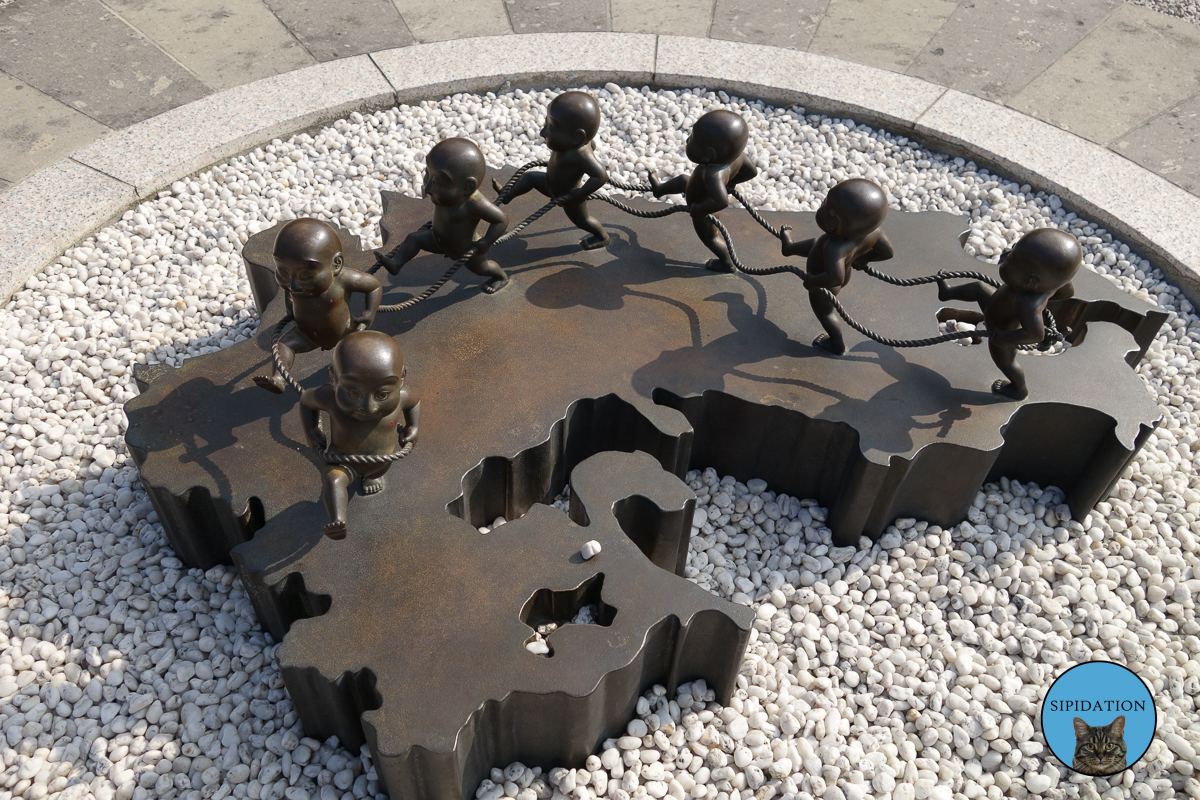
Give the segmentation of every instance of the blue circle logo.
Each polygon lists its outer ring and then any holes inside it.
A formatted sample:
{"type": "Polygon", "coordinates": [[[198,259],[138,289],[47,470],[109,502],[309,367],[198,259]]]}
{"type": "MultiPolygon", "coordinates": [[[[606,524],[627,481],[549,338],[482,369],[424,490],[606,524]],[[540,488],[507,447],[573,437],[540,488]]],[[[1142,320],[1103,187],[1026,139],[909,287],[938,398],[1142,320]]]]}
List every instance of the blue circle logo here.
{"type": "Polygon", "coordinates": [[[1074,772],[1097,777],[1109,776],[1126,770],[1142,758],[1152,741],[1157,722],[1157,714],[1149,689],[1133,672],[1121,665],[1106,661],[1094,661],[1073,666],[1054,681],[1041,704],[1040,722],[1044,738],[1055,757],[1074,772]]]}

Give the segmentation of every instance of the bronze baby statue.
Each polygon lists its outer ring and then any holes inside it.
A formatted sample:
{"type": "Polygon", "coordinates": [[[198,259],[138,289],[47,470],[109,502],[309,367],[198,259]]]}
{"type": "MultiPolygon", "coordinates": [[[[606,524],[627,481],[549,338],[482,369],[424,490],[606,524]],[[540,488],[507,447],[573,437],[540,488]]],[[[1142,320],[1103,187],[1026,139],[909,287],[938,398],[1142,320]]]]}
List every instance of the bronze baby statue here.
{"type": "Polygon", "coordinates": [[[849,281],[853,268],[861,268],[870,262],[891,259],[894,253],[891,243],[881,228],[888,209],[886,196],[879,186],[867,179],[850,179],[835,185],[829,192],[816,213],[816,223],[823,232],[820,238],[792,241],[789,225],[782,226],[780,233],[783,255],[807,257],[806,270],[809,277],[803,284],[809,292],[810,305],[825,332],[811,343],[835,355],[845,354],[846,349],[839,322],[832,301],[819,289],[826,289],[836,296],[849,281]]]}
{"type": "Polygon", "coordinates": [[[483,154],[472,141],[461,138],[451,138],[438,143],[427,154],[423,192],[434,204],[433,222],[408,235],[399,246],[386,255],[376,249],[376,258],[393,276],[421,251],[444,255],[459,260],[473,245],[477,251],[465,264],[475,274],[488,278],[481,289],[487,293],[494,293],[508,283],[508,276],[495,261],[487,259],[487,254],[493,243],[506,231],[509,221],[506,214],[478,191],[486,175],[486,165],[483,154]],[[481,220],[490,224],[483,238],[477,238],[477,227],[481,220]]]}
{"type": "Polygon", "coordinates": [[[686,148],[687,157],[698,165],[690,176],[681,175],[660,183],[652,174],[649,181],[656,198],[669,194],[683,193],[689,208],[695,230],[702,242],[717,257],[706,262],[707,269],[720,272],[732,272],[736,269],[723,237],[708,215],[716,215],[730,204],[729,194],[737,184],[750,180],[758,174],[757,168],[745,157],[744,150],[749,137],[748,127],[741,116],[729,110],[713,110],[701,116],[693,126],[688,138],[686,148]]]}
{"type": "MultiPolygon", "coordinates": [[[[280,229],[273,250],[277,281],[285,293],[288,314],[294,317],[295,325],[286,330],[279,341],[279,359],[285,370],[290,370],[297,353],[331,349],[349,333],[369,327],[374,319],[382,298],[382,285],[373,275],[352,269],[344,270],[340,239],[335,229],[327,223],[311,218],[301,218],[289,222],[280,229]],[[349,295],[359,293],[366,295],[364,312],[355,318],[350,311],[349,295]]],[[[283,393],[287,385],[277,367],[272,374],[253,377],[257,385],[274,393],[283,393]]]]}
{"type": "MultiPolygon", "coordinates": [[[[569,91],[556,96],[549,105],[545,124],[540,133],[551,152],[546,171],[530,171],[523,174],[499,202],[504,204],[534,189],[553,199],[569,193],[573,199],[561,205],[568,218],[579,228],[589,234],[580,241],[581,248],[588,250],[605,246],[609,238],[602,225],[589,214],[586,199],[608,181],[607,173],[592,151],[591,142],[598,131],[601,119],[599,107],[592,95],[578,91],[569,91]],[[580,187],[580,182],[585,176],[587,181],[580,187]]],[[[499,193],[503,190],[494,178],[492,186],[499,193]]]]}
{"type": "Polygon", "coordinates": [[[1015,362],[1019,346],[1043,342],[1046,331],[1043,315],[1049,301],[1054,297],[1063,298],[1073,295],[1072,279],[1082,263],[1082,248],[1072,234],[1053,228],[1043,228],[1026,233],[1014,246],[1003,253],[999,262],[999,275],[1003,284],[998,289],[977,280],[951,288],[944,280],[938,280],[939,300],[959,300],[978,303],[982,313],[981,318],[989,332],[988,345],[993,361],[1008,380],[997,380],[991,388],[994,392],[1019,401],[1029,396],[1024,370],[1015,362]]]}
{"type": "MultiPolygon", "coordinates": [[[[305,436],[310,446],[331,454],[352,455],[387,455],[417,439],[420,399],[405,387],[404,353],[395,339],[379,331],[364,331],[348,334],[333,350],[329,384],[306,390],[301,396],[300,413],[305,436]],[[328,439],[318,426],[322,410],[328,414],[330,424],[328,439]]],[[[361,478],[363,495],[375,494],[385,488],[384,476],[392,462],[374,464],[328,463],[323,467],[322,498],[330,520],[323,532],[332,539],[344,539],[347,529],[346,518],[350,485],[355,478],[361,478]]]]}

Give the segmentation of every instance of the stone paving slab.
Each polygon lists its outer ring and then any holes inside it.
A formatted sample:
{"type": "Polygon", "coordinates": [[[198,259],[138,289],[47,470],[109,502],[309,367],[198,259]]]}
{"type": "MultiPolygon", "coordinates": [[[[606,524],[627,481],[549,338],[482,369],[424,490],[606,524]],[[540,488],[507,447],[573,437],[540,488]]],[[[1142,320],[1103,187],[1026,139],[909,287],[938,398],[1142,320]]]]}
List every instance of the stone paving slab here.
{"type": "Polygon", "coordinates": [[[34,274],[89,232],[109,221],[135,199],[133,187],[66,158],[18,183],[5,192],[0,207],[0,296],[7,298],[22,287],[29,276],[34,274]]]}
{"type": "Polygon", "coordinates": [[[1200,95],[1196,95],[1179,105],[1120,137],[1108,146],[1139,164],[1163,176],[1192,193],[1200,196],[1200,95]]]}
{"type": "Polygon", "coordinates": [[[1141,7],[1125,3],[1096,29],[1010,100],[1010,106],[1101,144],[1107,143],[1200,91],[1200,26],[1141,7]]]}
{"type": "Polygon", "coordinates": [[[609,11],[607,3],[589,0],[506,0],[513,31],[519,33],[574,32],[606,31],[610,29],[609,11]]]}
{"type": "Polygon", "coordinates": [[[390,48],[411,45],[414,39],[395,5],[388,0],[264,0],[267,7],[317,61],[326,61],[390,48]]]}
{"type": "Polygon", "coordinates": [[[23,0],[0,11],[0,69],[109,127],[119,129],[211,93],[209,88],[96,0],[23,0]]]}
{"type": "Polygon", "coordinates": [[[75,159],[135,187],[139,197],[149,196],[171,182],[277,136],[282,136],[358,109],[389,106],[396,98],[390,86],[368,56],[358,56],[309,67],[218,93],[110,135],[74,153],[75,159]]]}
{"type": "Polygon", "coordinates": [[[903,73],[910,65],[959,4],[959,0],[839,0],[831,0],[808,49],[812,52],[836,57],[857,63],[903,73]]]}
{"type": "Polygon", "coordinates": [[[315,61],[265,5],[234,0],[189,0],[185,3],[168,0],[107,0],[110,7],[214,90],[221,90],[310,65],[315,61]]]}
{"type": "Polygon", "coordinates": [[[785,51],[772,47],[683,37],[661,36],[659,40],[655,80],[661,85],[680,88],[709,85],[715,80],[725,90],[756,96],[777,104],[811,106],[826,113],[847,115],[874,124],[883,124],[902,131],[911,130],[916,120],[946,90],[916,78],[801,51],[785,51]]]}
{"type": "Polygon", "coordinates": [[[686,36],[706,37],[712,23],[714,6],[713,0],[656,0],[652,3],[645,0],[610,0],[613,31],[672,34],[686,36]]]}
{"type": "Polygon", "coordinates": [[[966,150],[993,164],[1014,179],[1026,181],[1058,194],[1067,205],[1100,223],[1148,257],[1191,298],[1200,300],[1200,227],[1184,222],[1200,219],[1200,198],[1101,146],[1016,111],[951,89],[922,116],[917,126],[918,134],[961,151],[966,150]]]}
{"type": "Polygon", "coordinates": [[[908,69],[908,73],[948,87],[1000,102],[1017,93],[1123,5],[1122,0],[1056,0],[1034,4],[1024,0],[989,0],[985,2],[962,2],[908,69]]]}
{"type": "Polygon", "coordinates": [[[36,89],[10,76],[0,73],[0,109],[6,109],[0,117],[0,176],[10,182],[22,179],[47,163],[66,157],[74,150],[109,132],[109,128],[61,103],[36,89]]]}
{"type": "Polygon", "coordinates": [[[791,0],[766,4],[760,0],[717,0],[713,15],[713,22],[709,34],[712,38],[796,49],[807,49],[818,27],[828,0],[791,0]]]}
{"type": "Polygon", "coordinates": [[[513,86],[553,85],[560,86],[601,85],[610,79],[637,85],[650,84],[654,73],[656,36],[628,33],[571,33],[484,37],[391,50],[372,56],[397,91],[397,102],[403,103],[460,92],[498,91],[507,83],[513,86]]]}
{"type": "Polygon", "coordinates": [[[432,42],[513,33],[504,0],[393,0],[412,35],[418,42],[432,42]]]}

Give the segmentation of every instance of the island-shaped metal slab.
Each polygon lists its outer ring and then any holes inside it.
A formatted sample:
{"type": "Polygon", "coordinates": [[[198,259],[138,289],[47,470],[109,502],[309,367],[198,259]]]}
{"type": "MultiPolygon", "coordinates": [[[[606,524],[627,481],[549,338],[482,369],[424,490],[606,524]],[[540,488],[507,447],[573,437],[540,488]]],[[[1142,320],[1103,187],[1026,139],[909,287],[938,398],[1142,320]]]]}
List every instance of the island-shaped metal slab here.
{"type": "MultiPolygon", "coordinates": [[[[694,500],[677,477],[695,465],[769,481],[775,490],[823,502],[836,543],[877,535],[897,516],[917,516],[946,526],[960,521],[982,482],[999,475],[1061,486],[1077,514],[1092,508],[1159,420],[1160,411],[1132,369],[1165,317],[1092,273],[1080,273],[1075,298],[1055,311],[1078,345],[1057,356],[1022,355],[1032,393],[1025,402],[1009,402],[987,390],[997,375],[984,346],[891,350],[848,332],[849,355],[836,359],[807,345],[820,332],[799,281],[787,274],[761,279],[707,272],[707,255],[684,216],[647,221],[595,204],[614,241],[606,250],[580,251],[577,231],[554,213],[494,253],[513,281],[491,297],[465,269],[443,293],[404,312],[379,316],[375,328],[397,336],[407,355],[409,385],[422,396],[421,434],[414,453],[391,468],[383,494],[352,498],[346,540],[324,538],[318,461],[303,445],[295,394],[269,395],[250,380],[270,368],[271,330],[283,314],[270,272],[274,229],[252,237],[243,251],[263,320],[258,337],[160,374],[128,407],[130,448],[175,550],[192,566],[235,560],[262,621],[286,643],[278,652],[286,683],[309,733],[369,742],[390,792],[451,799],[474,786],[490,766],[521,759],[534,764],[575,763],[625,723],[641,690],[704,677],[724,700],[731,689],[749,632],[750,610],[721,601],[681,578],[694,500]],[[567,621],[581,604],[597,604],[604,626],[567,625],[550,636],[551,657],[530,654],[523,646],[541,620],[567,621]],[[572,518],[543,504],[573,480],[572,518]],[[601,555],[584,562],[577,551],[590,538],[602,542],[601,555]],[[502,515],[513,521],[486,535],[475,530],[502,515]]],[[[882,266],[899,277],[988,267],[963,253],[957,239],[966,219],[943,214],[892,214],[885,226],[898,257],[882,266]]],[[[935,333],[936,289],[896,288],[857,273],[841,297],[852,315],[890,337],[917,338],[935,333]]],[[[744,262],[761,266],[779,263],[778,244],[740,210],[724,214],[744,262]]],[[[427,203],[385,192],[384,234],[390,243],[430,218],[427,203]]],[[[450,262],[425,255],[392,280],[385,303],[398,301],[434,282],[450,262]]],[[[324,383],[328,353],[301,354],[294,370],[305,387],[324,383]]],[[[366,269],[373,259],[344,233],[348,267],[366,269]]],[[[767,214],[809,236],[812,214],[767,214]]],[[[508,208],[516,221],[538,206],[529,196],[508,208]]]]}

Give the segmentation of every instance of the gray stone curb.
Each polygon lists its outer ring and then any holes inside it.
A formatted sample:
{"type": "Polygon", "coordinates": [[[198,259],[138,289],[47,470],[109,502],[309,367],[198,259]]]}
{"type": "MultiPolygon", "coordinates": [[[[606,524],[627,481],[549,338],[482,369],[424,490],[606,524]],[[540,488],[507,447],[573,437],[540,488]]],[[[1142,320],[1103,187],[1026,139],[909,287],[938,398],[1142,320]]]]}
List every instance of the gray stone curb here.
{"type": "Polygon", "coordinates": [[[172,182],[265,142],[353,112],[465,92],[499,91],[511,87],[600,85],[608,81],[676,88],[702,86],[865,121],[966,156],[1059,197],[1147,255],[1200,308],[1200,199],[1110,150],[1011,109],[916,78],[801,51],[709,39],[625,33],[548,33],[486,37],[399,48],[316,65],[223,91],[106,136],[0,193],[0,290],[6,298],[65,249],[118,216],[130,204],[169,186],[172,182]]]}

